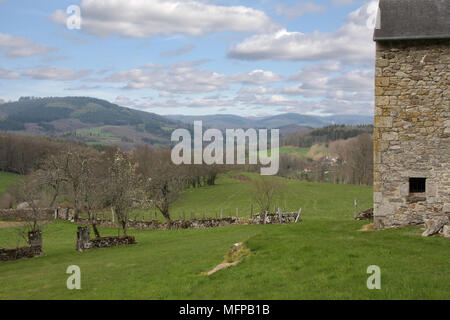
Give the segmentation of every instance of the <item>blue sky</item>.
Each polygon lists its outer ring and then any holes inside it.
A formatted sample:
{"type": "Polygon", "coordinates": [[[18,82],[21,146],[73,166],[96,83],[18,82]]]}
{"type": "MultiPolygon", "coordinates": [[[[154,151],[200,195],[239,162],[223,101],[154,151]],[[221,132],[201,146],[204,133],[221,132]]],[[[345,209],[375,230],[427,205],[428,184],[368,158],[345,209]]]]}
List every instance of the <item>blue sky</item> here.
{"type": "Polygon", "coordinates": [[[257,116],[291,112],[306,114],[372,114],[373,104],[373,80],[374,46],[371,27],[378,2],[362,0],[273,1],[265,0],[242,1],[188,0],[96,0],[64,1],[0,0],[0,102],[16,100],[21,96],[89,96],[105,99],[123,106],[163,114],[213,114],[217,113],[257,116]],[[67,9],[72,4],[81,8],[81,30],[67,29],[67,9]]]}

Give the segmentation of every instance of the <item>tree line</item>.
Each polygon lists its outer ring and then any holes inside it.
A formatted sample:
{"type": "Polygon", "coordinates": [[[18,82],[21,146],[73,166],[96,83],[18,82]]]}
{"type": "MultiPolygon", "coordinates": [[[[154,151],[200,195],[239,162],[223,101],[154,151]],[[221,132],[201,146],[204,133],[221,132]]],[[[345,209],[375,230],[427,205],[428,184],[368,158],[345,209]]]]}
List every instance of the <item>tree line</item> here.
{"type": "Polygon", "coordinates": [[[358,136],[365,133],[372,134],[373,132],[373,125],[361,125],[355,126],[337,125],[333,125],[311,130],[307,130],[299,131],[290,135],[283,137],[280,144],[283,146],[294,146],[304,148],[308,148],[315,144],[324,143],[328,143],[334,141],[340,140],[344,140],[358,136]]]}
{"type": "Polygon", "coordinates": [[[52,141],[47,139],[10,136],[0,136],[0,170],[26,174],[25,185],[20,188],[21,183],[9,192],[19,200],[27,201],[31,198],[36,198],[32,203],[44,201],[48,207],[55,207],[67,201],[74,209],[74,219],[79,220],[81,212],[86,212],[96,234],[96,212],[105,208],[112,208],[125,235],[131,211],[135,208],[157,208],[167,221],[171,222],[170,207],[183,189],[214,185],[218,174],[224,168],[204,164],[194,165],[173,165],[170,150],[155,150],[146,145],[140,147],[130,152],[126,152],[116,147],[110,147],[100,150],[69,142],[52,141]]]}

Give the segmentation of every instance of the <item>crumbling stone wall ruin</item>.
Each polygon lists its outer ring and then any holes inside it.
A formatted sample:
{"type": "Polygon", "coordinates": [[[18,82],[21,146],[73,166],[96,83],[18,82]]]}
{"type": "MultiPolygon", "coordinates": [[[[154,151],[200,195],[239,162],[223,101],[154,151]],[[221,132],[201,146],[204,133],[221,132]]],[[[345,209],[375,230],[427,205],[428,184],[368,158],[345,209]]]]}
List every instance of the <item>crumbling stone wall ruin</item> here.
{"type": "Polygon", "coordinates": [[[43,255],[42,244],[42,235],[41,231],[32,231],[28,233],[28,246],[10,249],[0,248],[0,261],[8,261],[21,259],[26,258],[31,258],[37,256],[43,255]]]}
{"type": "Polygon", "coordinates": [[[250,221],[251,224],[273,224],[296,223],[301,221],[301,215],[300,217],[301,212],[290,212],[292,213],[288,213],[268,214],[270,213],[262,214],[256,214],[250,221]]]}
{"type": "Polygon", "coordinates": [[[117,236],[103,237],[92,239],[90,237],[90,228],[85,226],[78,226],[77,236],[76,249],[78,251],[84,251],[92,249],[105,248],[117,246],[126,245],[137,244],[134,236],[117,236]]]}

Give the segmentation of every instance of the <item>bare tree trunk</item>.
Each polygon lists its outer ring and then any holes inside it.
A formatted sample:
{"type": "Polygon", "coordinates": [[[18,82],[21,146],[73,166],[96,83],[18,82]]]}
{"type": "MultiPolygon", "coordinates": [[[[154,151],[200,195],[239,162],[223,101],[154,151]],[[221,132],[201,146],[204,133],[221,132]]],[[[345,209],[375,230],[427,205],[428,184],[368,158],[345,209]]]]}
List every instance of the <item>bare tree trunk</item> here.
{"type": "Polygon", "coordinates": [[[55,193],[52,198],[51,202],[49,206],[51,208],[53,208],[54,204],[56,201],[56,199],[59,194],[59,192],[55,192],[55,193]]]}
{"type": "Polygon", "coordinates": [[[96,237],[98,238],[102,237],[101,236],[97,228],[96,218],[93,213],[89,211],[90,222],[92,226],[96,237]]]}

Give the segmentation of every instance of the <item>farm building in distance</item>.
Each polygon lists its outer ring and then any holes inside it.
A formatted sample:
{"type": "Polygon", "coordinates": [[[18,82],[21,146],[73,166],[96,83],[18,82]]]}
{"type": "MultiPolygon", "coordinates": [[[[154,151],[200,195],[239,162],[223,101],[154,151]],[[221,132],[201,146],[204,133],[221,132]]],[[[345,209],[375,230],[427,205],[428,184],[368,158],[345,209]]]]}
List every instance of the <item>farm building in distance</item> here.
{"type": "Polygon", "coordinates": [[[381,0],[374,37],[376,45],[375,94],[374,168],[374,224],[377,229],[423,223],[425,219],[440,215],[450,215],[450,90],[450,0],[381,0]]]}

